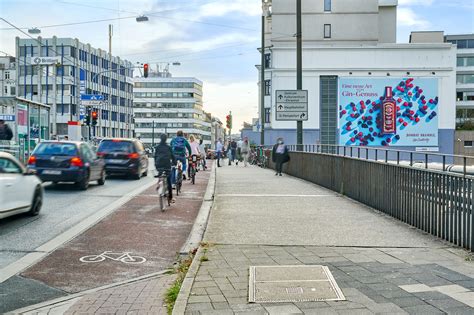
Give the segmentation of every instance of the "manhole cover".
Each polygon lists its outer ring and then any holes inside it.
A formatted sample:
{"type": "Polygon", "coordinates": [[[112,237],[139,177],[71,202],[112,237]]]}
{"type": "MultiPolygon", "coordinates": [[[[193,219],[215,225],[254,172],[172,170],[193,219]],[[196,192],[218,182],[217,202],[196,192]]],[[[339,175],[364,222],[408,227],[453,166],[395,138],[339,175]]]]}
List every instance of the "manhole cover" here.
{"type": "Polygon", "coordinates": [[[298,266],[250,266],[249,291],[249,302],[259,303],[270,302],[295,302],[318,301],[328,301],[345,300],[345,297],[335,281],[328,267],[324,266],[298,266]]]}

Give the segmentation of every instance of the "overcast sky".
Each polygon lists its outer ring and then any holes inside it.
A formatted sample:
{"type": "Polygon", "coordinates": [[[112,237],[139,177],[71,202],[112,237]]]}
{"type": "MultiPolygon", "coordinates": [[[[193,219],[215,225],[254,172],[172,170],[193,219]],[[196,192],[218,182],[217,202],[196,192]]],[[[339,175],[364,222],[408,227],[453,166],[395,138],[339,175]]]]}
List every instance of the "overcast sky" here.
{"type": "MultiPolygon", "coordinates": [[[[234,115],[234,129],[241,126],[243,121],[250,122],[252,117],[256,117],[258,100],[257,79],[258,75],[255,65],[261,61],[257,49],[260,39],[260,0],[75,0],[0,0],[0,16],[17,26],[22,28],[35,27],[41,28],[43,37],[59,36],[76,38],[97,48],[108,49],[108,24],[114,24],[113,54],[134,62],[146,62],[150,63],[180,61],[182,66],[170,68],[174,76],[191,76],[204,81],[204,108],[223,120],[230,109],[234,115]],[[149,17],[149,22],[137,23],[134,16],[145,14],[149,17]],[[57,26],[54,25],[90,21],[96,22],[57,26]]],[[[407,42],[411,30],[442,30],[447,34],[474,33],[474,0],[399,0],[397,42],[407,42]]],[[[14,55],[14,36],[27,37],[17,30],[7,30],[8,25],[0,20],[0,52],[14,55]]],[[[321,0],[302,0],[306,1],[323,1],[321,0]]]]}

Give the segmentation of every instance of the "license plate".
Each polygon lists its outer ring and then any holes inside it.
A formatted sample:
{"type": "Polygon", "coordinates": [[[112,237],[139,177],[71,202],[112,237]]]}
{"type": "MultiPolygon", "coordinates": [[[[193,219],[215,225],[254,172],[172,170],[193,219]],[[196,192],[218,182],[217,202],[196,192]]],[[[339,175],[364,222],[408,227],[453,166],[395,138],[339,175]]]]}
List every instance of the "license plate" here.
{"type": "Polygon", "coordinates": [[[61,171],[55,170],[44,170],[42,173],[42,174],[47,175],[61,175],[61,171]]]}
{"type": "Polygon", "coordinates": [[[114,164],[118,164],[122,163],[123,160],[117,159],[110,159],[106,161],[109,163],[114,164]]]}

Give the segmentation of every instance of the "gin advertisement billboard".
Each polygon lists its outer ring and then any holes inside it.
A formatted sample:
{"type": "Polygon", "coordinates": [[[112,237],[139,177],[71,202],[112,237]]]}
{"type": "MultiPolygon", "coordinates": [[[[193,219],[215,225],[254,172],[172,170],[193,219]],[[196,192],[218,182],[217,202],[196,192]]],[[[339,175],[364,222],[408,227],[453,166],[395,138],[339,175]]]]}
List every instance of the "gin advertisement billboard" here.
{"type": "Polygon", "coordinates": [[[439,108],[438,87],[438,79],[430,78],[339,78],[339,109],[338,113],[339,123],[339,145],[377,146],[412,146],[421,147],[438,146],[438,112],[439,108]]]}

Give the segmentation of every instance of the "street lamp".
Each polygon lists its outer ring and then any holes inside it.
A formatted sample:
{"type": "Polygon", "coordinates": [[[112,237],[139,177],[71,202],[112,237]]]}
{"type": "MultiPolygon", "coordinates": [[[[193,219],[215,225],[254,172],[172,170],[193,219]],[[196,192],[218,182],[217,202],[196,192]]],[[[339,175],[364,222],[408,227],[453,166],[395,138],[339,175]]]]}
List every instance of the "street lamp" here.
{"type": "Polygon", "coordinates": [[[136,22],[145,22],[149,20],[149,18],[147,16],[143,15],[142,16],[136,17],[136,22]]]}
{"type": "Polygon", "coordinates": [[[41,30],[35,27],[33,28],[28,29],[28,33],[31,34],[40,34],[41,32],[41,30]]]}

